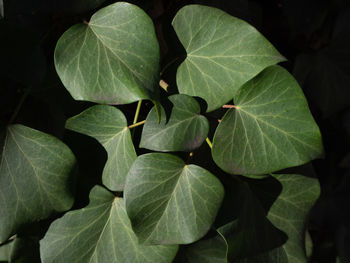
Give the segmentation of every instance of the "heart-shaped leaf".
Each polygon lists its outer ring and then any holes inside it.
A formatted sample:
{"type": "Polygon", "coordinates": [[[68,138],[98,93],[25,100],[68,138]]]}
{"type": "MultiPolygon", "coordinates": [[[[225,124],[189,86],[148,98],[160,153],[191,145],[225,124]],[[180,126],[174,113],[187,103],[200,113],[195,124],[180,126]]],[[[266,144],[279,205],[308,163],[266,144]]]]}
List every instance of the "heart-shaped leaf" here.
{"type": "Polygon", "coordinates": [[[68,210],[72,205],[74,200],[71,192],[73,185],[73,181],[70,175],[73,171],[75,164],[75,158],[69,148],[55,137],[21,125],[10,125],[3,134],[1,142],[2,146],[0,170],[0,242],[4,241],[12,235],[23,225],[41,219],[46,218],[54,212],[68,210]]]}
{"type": "Polygon", "coordinates": [[[224,12],[215,8],[197,5],[189,5],[182,8],[175,17],[172,24],[182,44],[185,48],[187,53],[187,58],[179,67],[177,73],[177,84],[180,93],[201,97],[208,103],[208,111],[214,110],[231,100],[235,92],[246,82],[268,66],[276,64],[284,59],[272,45],[253,27],[247,23],[224,12]]]}
{"type": "Polygon", "coordinates": [[[265,70],[255,78],[244,85],[233,99],[237,107],[227,112],[216,130],[213,143],[212,154],[214,160],[220,168],[227,172],[235,174],[262,174],[286,168],[303,164],[322,155],[323,149],[320,131],[309,110],[307,102],[302,91],[293,77],[285,70],[278,66],[272,66],[265,70]]]}
{"type": "Polygon", "coordinates": [[[158,90],[159,68],[159,48],[152,21],[143,10],[131,4],[119,2],[97,11],[88,23],[75,25],[65,32],[58,42],[55,51],[55,64],[57,72],[66,88],[75,99],[107,104],[131,103],[141,99],[154,98],[158,90]]]}
{"type": "Polygon", "coordinates": [[[171,262],[177,252],[178,246],[145,246],[138,244],[137,238],[133,232],[127,215],[124,206],[124,200],[115,196],[102,187],[96,186],[91,190],[90,197],[90,202],[88,206],[82,209],[66,213],[62,218],[58,219],[52,223],[44,238],[40,241],[40,251],[43,262],[48,263],[52,262],[59,263],[73,262],[80,263],[92,262],[107,263],[142,262],[147,262],[151,263],[158,262],[162,263],[171,262]]]}
{"type": "Polygon", "coordinates": [[[103,183],[106,186],[110,189],[116,191],[122,191],[124,187],[127,174],[132,164],[136,158],[136,154],[131,137],[130,131],[127,127],[127,120],[121,111],[113,106],[101,105],[96,105],[73,117],[67,120],[66,124],[66,128],[92,137],[99,141],[106,150],[108,155],[108,159],[104,168],[102,177],[103,183]]]}
{"type": "Polygon", "coordinates": [[[170,154],[160,153],[152,153],[139,156],[132,166],[127,177],[124,195],[127,213],[132,223],[133,229],[138,238],[141,243],[154,244],[182,244],[191,243],[197,240],[206,234],[214,220],[223,198],[224,192],[223,186],[218,179],[209,172],[199,166],[193,165],[187,165],[179,158],[170,154]]]}
{"type": "Polygon", "coordinates": [[[191,151],[199,147],[203,142],[207,136],[209,129],[209,125],[208,121],[204,116],[200,115],[200,107],[197,101],[193,98],[186,95],[177,94],[169,97],[170,100],[173,104],[173,108],[169,120],[166,120],[166,115],[164,109],[161,110],[161,122],[159,123],[157,114],[154,107],[147,116],[146,122],[143,128],[140,146],[141,147],[156,151],[191,151]]]}

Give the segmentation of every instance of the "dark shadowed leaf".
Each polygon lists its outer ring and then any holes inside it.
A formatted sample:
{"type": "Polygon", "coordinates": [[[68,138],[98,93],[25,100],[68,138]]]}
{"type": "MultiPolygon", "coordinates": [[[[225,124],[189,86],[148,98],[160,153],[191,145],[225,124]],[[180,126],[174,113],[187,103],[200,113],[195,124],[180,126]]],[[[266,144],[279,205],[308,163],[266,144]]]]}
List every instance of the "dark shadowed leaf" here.
{"type": "Polygon", "coordinates": [[[127,173],[137,156],[131,138],[130,131],[127,127],[127,120],[121,111],[113,106],[101,105],[96,105],[73,117],[67,120],[66,124],[66,128],[92,137],[99,141],[106,150],[108,154],[108,159],[104,168],[102,178],[103,184],[112,190],[118,191],[122,191],[124,187],[127,173]]]}
{"type": "Polygon", "coordinates": [[[186,95],[177,94],[169,97],[170,101],[174,104],[172,110],[169,120],[166,119],[166,114],[163,108],[161,111],[162,115],[160,124],[154,107],[147,116],[146,122],[143,128],[140,146],[141,147],[156,151],[191,151],[199,147],[203,142],[207,136],[209,129],[209,125],[208,121],[204,116],[200,115],[200,107],[197,101],[191,97],[186,95]]]}
{"type": "Polygon", "coordinates": [[[183,251],[179,250],[183,253],[175,263],[227,263],[227,245],[224,238],[219,234],[211,238],[200,240],[192,244],[183,247],[183,251]]]}
{"type": "Polygon", "coordinates": [[[285,243],[287,238],[285,234],[275,227],[266,217],[265,212],[261,203],[246,182],[239,182],[237,181],[234,189],[235,193],[230,193],[232,209],[236,208],[238,210],[232,213],[237,213],[236,218],[232,221],[219,228],[218,231],[226,239],[228,250],[228,256],[229,262],[240,262],[254,255],[258,255],[280,246],[285,243]]]}
{"type": "Polygon", "coordinates": [[[12,125],[7,127],[5,138],[2,142],[3,146],[1,154],[0,175],[0,241],[4,241],[17,231],[22,225],[47,217],[56,211],[64,211],[69,209],[73,203],[73,197],[71,191],[73,187],[73,181],[71,176],[75,163],[75,158],[70,149],[55,137],[21,125],[12,125]]]}
{"type": "Polygon", "coordinates": [[[224,171],[235,174],[263,174],[289,167],[301,165],[321,156],[323,151],[320,131],[309,110],[307,102],[302,91],[293,77],[285,70],[278,66],[272,66],[265,70],[255,78],[244,85],[233,99],[237,107],[228,111],[220,123],[215,133],[212,151],[213,159],[224,171]]]}
{"type": "Polygon", "coordinates": [[[187,53],[187,58],[179,67],[177,73],[177,84],[180,93],[201,97],[208,103],[208,111],[214,110],[231,100],[236,91],[246,82],[268,66],[276,64],[284,59],[272,45],[253,27],[247,23],[224,12],[215,8],[197,5],[188,5],[181,9],[177,14],[172,23],[175,30],[182,44],[185,48],[187,53]]]}
{"type": "Polygon", "coordinates": [[[145,246],[138,244],[137,238],[133,232],[127,215],[124,206],[124,200],[115,196],[102,187],[96,186],[91,190],[90,197],[90,203],[85,208],[69,212],[62,217],[53,222],[45,236],[40,243],[40,250],[43,263],[48,263],[52,262],[59,263],[73,262],[80,263],[92,262],[105,263],[115,263],[136,262],[140,263],[147,262],[152,263],[156,262],[163,263],[171,262],[179,248],[175,245],[169,246],[162,245],[156,246],[145,246]]]}
{"type": "MultiPolygon", "coordinates": [[[[320,192],[320,188],[317,179],[293,174],[280,174],[272,176],[279,181],[282,186],[282,191],[281,193],[272,205],[268,212],[267,217],[271,222],[288,236],[288,239],[286,243],[279,247],[258,255],[252,255],[240,260],[233,262],[242,263],[306,263],[307,261],[305,246],[305,229],[307,218],[311,208],[314,204],[318,197],[320,192]]],[[[265,190],[265,195],[269,195],[269,189],[268,186],[265,190]]]]}
{"type": "Polygon", "coordinates": [[[127,177],[124,195],[126,204],[126,209],[134,230],[141,243],[154,244],[185,244],[194,242],[206,234],[214,220],[224,195],[224,190],[219,180],[209,172],[199,166],[193,165],[187,165],[179,158],[170,154],[160,153],[152,153],[139,156],[132,166],[127,177]]]}
{"type": "Polygon", "coordinates": [[[85,100],[99,103],[112,104],[130,103],[143,99],[154,98],[158,90],[159,68],[159,48],[152,21],[143,10],[134,5],[122,2],[118,2],[102,9],[95,13],[89,22],[78,24],[72,27],[62,35],[57,44],[55,52],[55,64],[57,72],[66,88],[76,100],[85,100]]]}

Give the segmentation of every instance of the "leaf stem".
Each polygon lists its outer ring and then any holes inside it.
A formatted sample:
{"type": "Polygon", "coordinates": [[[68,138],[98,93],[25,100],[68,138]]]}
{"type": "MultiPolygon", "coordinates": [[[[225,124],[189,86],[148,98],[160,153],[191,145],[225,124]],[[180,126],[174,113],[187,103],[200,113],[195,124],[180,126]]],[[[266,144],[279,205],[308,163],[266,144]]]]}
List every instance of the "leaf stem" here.
{"type": "Polygon", "coordinates": [[[147,121],[145,120],[138,122],[128,126],[129,129],[134,128],[138,126],[144,125],[143,124],[147,121]]]}
{"type": "Polygon", "coordinates": [[[25,100],[29,94],[31,89],[31,87],[28,87],[23,94],[20,99],[18,104],[17,105],[9,121],[9,124],[13,123],[15,120],[25,100]]]}
{"type": "Polygon", "coordinates": [[[208,137],[207,136],[206,141],[210,148],[212,148],[212,143],[208,137]]]}
{"type": "MultiPolygon", "coordinates": [[[[139,115],[142,103],[142,100],[139,100],[137,106],[136,111],[134,117],[133,124],[136,124],[138,120],[139,115]]],[[[134,137],[135,132],[135,128],[133,131],[132,129],[132,137],[134,137]]]]}
{"type": "Polygon", "coordinates": [[[234,105],[223,105],[222,108],[238,108],[234,105]]]}

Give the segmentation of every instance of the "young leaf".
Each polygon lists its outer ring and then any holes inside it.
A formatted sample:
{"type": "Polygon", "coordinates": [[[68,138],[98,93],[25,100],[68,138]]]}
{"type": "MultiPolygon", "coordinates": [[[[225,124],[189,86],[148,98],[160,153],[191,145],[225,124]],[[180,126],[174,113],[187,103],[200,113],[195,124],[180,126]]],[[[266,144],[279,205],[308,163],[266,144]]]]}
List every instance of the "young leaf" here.
{"type": "Polygon", "coordinates": [[[278,66],[272,66],[265,70],[255,78],[244,85],[234,98],[236,108],[228,111],[220,123],[214,135],[212,154],[214,160],[220,168],[227,172],[235,174],[263,174],[289,167],[301,165],[321,156],[323,151],[320,131],[309,110],[307,102],[302,91],[293,77],[285,70],[278,66]]]}
{"type": "Polygon", "coordinates": [[[159,68],[159,48],[152,21],[143,10],[131,4],[118,2],[100,10],[93,15],[89,23],[75,25],[65,32],[58,42],[55,51],[55,64],[57,72],[66,88],[76,100],[85,100],[99,103],[112,104],[130,103],[143,99],[154,98],[158,90],[159,68]]]}
{"type": "Polygon", "coordinates": [[[157,262],[161,263],[171,262],[177,252],[178,246],[145,246],[138,244],[137,238],[133,232],[124,207],[124,199],[116,197],[102,187],[96,186],[91,190],[90,197],[90,202],[88,206],[82,209],[66,213],[63,217],[53,222],[45,236],[40,243],[40,249],[42,261],[46,263],[54,262],[59,263],[73,262],[80,263],[90,262],[109,263],[140,262],[147,262],[152,263],[157,262]]]}
{"type": "Polygon", "coordinates": [[[122,112],[113,106],[101,105],[96,105],[73,117],[67,120],[66,124],[66,128],[92,137],[99,141],[106,150],[108,154],[108,159],[104,168],[102,177],[103,183],[106,186],[110,189],[116,191],[122,191],[124,187],[127,174],[132,164],[136,158],[136,154],[131,137],[130,131],[127,127],[127,121],[122,112]]]}
{"type": "Polygon", "coordinates": [[[209,125],[208,121],[204,116],[200,115],[200,107],[197,101],[192,97],[185,95],[178,94],[168,97],[173,104],[173,108],[169,120],[166,119],[166,115],[163,109],[161,111],[161,121],[159,124],[157,114],[154,107],[147,116],[146,122],[143,128],[140,146],[141,147],[156,151],[191,151],[199,147],[203,142],[207,136],[209,129],[209,125]]]}
{"type": "Polygon", "coordinates": [[[189,5],[182,8],[175,17],[172,24],[182,44],[185,48],[187,53],[187,58],[179,67],[177,73],[177,84],[180,93],[202,97],[208,104],[207,112],[214,110],[231,100],[235,92],[246,82],[268,66],[276,64],[284,59],[272,45],[253,27],[247,23],[224,12],[215,8],[197,5],[189,5]]]}
{"type": "Polygon", "coordinates": [[[54,212],[67,210],[73,205],[73,197],[71,192],[73,180],[71,176],[75,163],[75,158],[69,148],[55,137],[21,125],[12,125],[7,127],[4,140],[1,142],[3,145],[1,154],[0,175],[0,242],[4,241],[12,235],[23,225],[41,219],[46,218],[54,212]]]}
{"type": "Polygon", "coordinates": [[[139,156],[132,166],[127,177],[124,195],[127,213],[132,223],[133,229],[138,238],[141,243],[150,244],[185,244],[194,242],[206,234],[214,220],[223,198],[224,192],[223,187],[218,179],[206,170],[196,165],[187,165],[179,158],[170,154],[160,153],[152,153],[139,156]]]}

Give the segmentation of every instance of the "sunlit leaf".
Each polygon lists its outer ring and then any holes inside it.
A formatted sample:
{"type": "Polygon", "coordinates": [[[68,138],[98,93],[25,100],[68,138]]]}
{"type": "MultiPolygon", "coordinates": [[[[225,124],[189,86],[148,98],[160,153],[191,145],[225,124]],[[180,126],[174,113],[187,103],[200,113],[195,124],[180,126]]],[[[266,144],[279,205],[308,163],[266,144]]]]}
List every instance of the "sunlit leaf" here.
{"type": "Polygon", "coordinates": [[[1,158],[0,171],[0,241],[4,241],[17,231],[22,225],[47,217],[56,211],[64,211],[69,209],[73,203],[73,198],[71,190],[74,186],[71,175],[75,164],[75,158],[70,149],[55,137],[21,125],[10,125],[3,134],[1,158]]]}
{"type": "Polygon", "coordinates": [[[190,5],[182,8],[177,14],[172,23],[175,30],[179,38],[187,53],[187,58],[179,67],[177,73],[177,84],[180,93],[202,97],[208,103],[208,111],[214,110],[231,100],[236,91],[246,82],[268,66],[276,64],[284,59],[272,45],[253,27],[247,23],[224,12],[215,8],[197,5],[190,5]]]}
{"type": "Polygon", "coordinates": [[[108,159],[104,168],[102,178],[103,182],[109,189],[117,191],[122,191],[124,187],[127,173],[137,156],[131,138],[130,131],[127,127],[127,121],[122,112],[113,106],[101,105],[96,105],[73,117],[67,120],[66,124],[66,128],[92,137],[98,140],[106,150],[108,154],[108,159]]]}
{"type": "Polygon", "coordinates": [[[40,241],[40,249],[42,261],[45,263],[53,262],[58,263],[74,262],[79,263],[93,262],[104,263],[147,262],[152,263],[156,262],[163,263],[171,262],[175,255],[178,249],[176,245],[145,246],[138,244],[137,238],[133,232],[127,215],[124,206],[124,200],[115,196],[102,187],[97,186],[92,189],[90,196],[90,204],[84,208],[66,213],[62,218],[58,219],[52,223],[44,238],[40,241]]]}
{"type": "Polygon", "coordinates": [[[191,151],[199,147],[203,142],[207,136],[209,129],[209,125],[208,121],[204,116],[200,115],[200,107],[197,101],[189,96],[179,94],[168,97],[173,104],[172,112],[169,119],[167,121],[165,112],[162,108],[161,122],[159,123],[157,114],[154,107],[147,116],[146,122],[143,128],[140,146],[141,147],[156,151],[191,151]]]}
{"type": "Polygon", "coordinates": [[[135,233],[138,237],[141,243],[154,244],[185,244],[194,242],[206,234],[214,220],[224,195],[224,190],[219,180],[209,172],[198,166],[191,164],[187,165],[179,158],[173,155],[162,153],[152,153],[139,156],[132,166],[127,177],[124,195],[126,204],[126,209],[135,233]]]}
{"type": "Polygon", "coordinates": [[[66,31],[58,41],[55,52],[55,64],[57,72],[66,88],[76,100],[85,100],[99,103],[112,104],[130,103],[142,99],[153,98],[158,91],[159,65],[159,48],[152,21],[143,10],[134,5],[123,2],[118,2],[100,10],[92,16],[90,22],[78,24],[66,31]]]}
{"type": "Polygon", "coordinates": [[[216,130],[213,143],[212,156],[217,165],[227,172],[235,174],[263,174],[289,167],[301,165],[321,156],[323,151],[320,131],[311,114],[302,91],[292,76],[285,70],[278,66],[272,66],[265,70],[255,78],[244,85],[234,98],[236,109],[231,109],[227,112],[216,130]]]}

